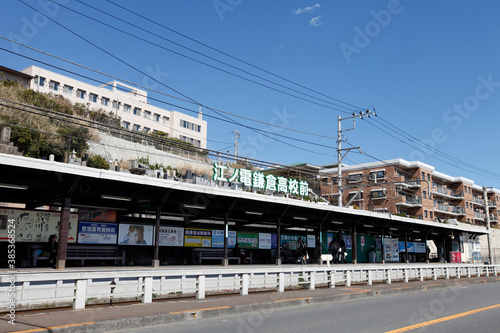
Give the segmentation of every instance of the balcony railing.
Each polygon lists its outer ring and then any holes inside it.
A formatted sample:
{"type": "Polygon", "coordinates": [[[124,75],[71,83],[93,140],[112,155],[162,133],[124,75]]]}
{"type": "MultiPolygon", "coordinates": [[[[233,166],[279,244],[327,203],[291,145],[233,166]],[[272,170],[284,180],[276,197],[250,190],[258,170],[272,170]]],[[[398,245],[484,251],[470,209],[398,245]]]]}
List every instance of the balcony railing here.
{"type": "Polygon", "coordinates": [[[480,213],[476,212],[474,214],[474,218],[483,220],[485,219],[485,215],[484,213],[480,213]]]}
{"type": "Polygon", "coordinates": [[[456,198],[462,198],[463,196],[463,192],[461,191],[454,191],[445,187],[439,186],[434,186],[434,193],[441,194],[445,196],[456,198]]]}
{"type": "Polygon", "coordinates": [[[446,205],[448,204],[438,203],[440,204],[435,204],[435,209],[439,211],[453,214],[460,215],[464,215],[465,213],[463,208],[462,207],[454,206],[446,205]]]}
{"type": "Polygon", "coordinates": [[[484,200],[478,197],[474,197],[473,202],[480,205],[484,205],[484,200]]]}

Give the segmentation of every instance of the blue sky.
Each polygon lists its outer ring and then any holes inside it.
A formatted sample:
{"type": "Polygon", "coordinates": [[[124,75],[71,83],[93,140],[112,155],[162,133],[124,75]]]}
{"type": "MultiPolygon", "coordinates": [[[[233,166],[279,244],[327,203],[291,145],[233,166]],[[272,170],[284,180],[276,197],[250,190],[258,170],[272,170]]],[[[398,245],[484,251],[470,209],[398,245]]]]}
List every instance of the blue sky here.
{"type": "MultiPolygon", "coordinates": [[[[451,176],[461,176],[474,180],[476,184],[500,188],[499,154],[497,149],[500,96],[500,25],[498,18],[500,3],[481,1],[312,1],[296,0],[260,1],[238,0],[183,1],[119,0],[120,5],[193,39],[267,71],[267,73],[228,57],[134,15],[106,1],[81,1],[159,35],[154,36],[94,10],[75,0],[60,0],[56,2],[162,46],[162,49],[106,27],[45,0],[25,2],[96,45],[90,44],[16,0],[5,0],[0,35],[98,70],[174,95],[182,94],[204,105],[238,115],[320,136],[290,131],[230,116],[232,124],[208,117],[226,118],[203,107],[208,126],[208,148],[234,152],[234,130],[241,133],[240,154],[267,161],[284,164],[302,162],[320,165],[336,162],[337,116],[348,117],[352,110],[376,109],[379,119],[357,119],[355,130],[344,133],[346,140],[342,147],[360,146],[367,155],[350,152],[343,162],[350,164],[397,158],[422,161],[451,176]],[[244,77],[286,92],[282,93],[203,65],[170,52],[164,47],[244,77]],[[172,44],[157,36],[171,40],[240,69],[262,77],[257,78],[172,44]],[[274,135],[273,139],[249,127],[290,137],[295,140],[274,135]],[[439,150],[414,149],[421,141],[439,150]],[[161,83],[151,80],[147,75],[157,78],[161,83]],[[291,91],[274,83],[297,90],[291,91]],[[273,73],[289,81],[268,74],[273,73]]],[[[1,65],[20,70],[33,64],[48,67],[18,56],[25,55],[103,81],[111,80],[20,47],[0,38],[0,47],[19,54],[0,50],[1,65]]],[[[199,106],[179,102],[151,92],[152,96],[197,111],[199,106]]],[[[344,128],[352,124],[347,120],[341,123],[344,128]]]]}

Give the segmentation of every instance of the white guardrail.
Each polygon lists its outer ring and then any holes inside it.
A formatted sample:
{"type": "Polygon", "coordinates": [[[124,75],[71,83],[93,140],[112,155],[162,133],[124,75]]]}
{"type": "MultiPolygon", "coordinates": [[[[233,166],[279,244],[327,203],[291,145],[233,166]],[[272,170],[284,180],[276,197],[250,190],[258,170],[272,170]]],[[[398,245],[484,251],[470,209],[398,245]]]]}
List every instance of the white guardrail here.
{"type": "Polygon", "coordinates": [[[394,281],[417,281],[497,275],[500,265],[468,264],[405,264],[361,265],[328,265],[279,266],[217,267],[193,269],[180,268],[140,269],[106,269],[99,271],[86,270],[48,271],[44,270],[14,271],[0,274],[0,311],[8,311],[14,302],[17,309],[62,306],[71,306],[75,309],[84,309],[87,304],[100,304],[119,301],[139,300],[145,303],[150,303],[156,298],[184,296],[195,296],[199,299],[204,299],[206,294],[221,293],[233,293],[238,292],[242,295],[248,295],[249,291],[274,290],[284,293],[285,289],[322,287],[349,286],[353,284],[371,284],[377,282],[384,282],[389,284],[394,281]]]}

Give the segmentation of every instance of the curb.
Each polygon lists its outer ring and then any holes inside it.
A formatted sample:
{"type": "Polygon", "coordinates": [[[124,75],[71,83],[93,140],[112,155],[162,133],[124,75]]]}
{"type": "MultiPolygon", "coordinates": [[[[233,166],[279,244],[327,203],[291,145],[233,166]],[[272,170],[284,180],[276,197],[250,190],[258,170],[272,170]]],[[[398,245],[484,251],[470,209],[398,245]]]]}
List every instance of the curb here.
{"type": "MultiPolygon", "coordinates": [[[[500,283],[500,279],[493,279],[491,280],[467,281],[456,281],[445,283],[437,283],[433,285],[400,287],[402,288],[383,290],[377,290],[349,292],[337,295],[303,297],[295,299],[283,300],[278,300],[270,302],[258,303],[230,306],[223,306],[214,308],[182,311],[177,313],[170,313],[121,319],[107,320],[99,322],[93,322],[55,327],[48,327],[45,329],[36,330],[36,332],[45,333],[104,333],[112,331],[127,330],[138,328],[157,326],[174,323],[184,322],[190,320],[214,318],[233,315],[246,315],[254,313],[260,313],[264,316],[268,316],[265,312],[272,310],[303,306],[311,304],[318,304],[335,301],[344,301],[365,298],[415,292],[419,292],[439,290],[445,289],[451,286],[456,287],[471,285],[490,283],[500,283]]],[[[19,332],[29,332],[27,331],[16,331],[19,332]]]]}

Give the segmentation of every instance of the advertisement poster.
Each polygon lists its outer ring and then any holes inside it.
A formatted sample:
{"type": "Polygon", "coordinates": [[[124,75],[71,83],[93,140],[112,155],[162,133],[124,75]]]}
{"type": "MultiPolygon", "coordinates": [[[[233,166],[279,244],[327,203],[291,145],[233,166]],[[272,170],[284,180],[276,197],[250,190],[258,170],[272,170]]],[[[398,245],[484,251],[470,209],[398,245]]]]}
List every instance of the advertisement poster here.
{"type": "Polygon", "coordinates": [[[398,239],[391,239],[392,258],[392,262],[399,262],[399,244],[398,239]]]}
{"type": "Polygon", "coordinates": [[[417,242],[415,243],[414,244],[415,253],[426,253],[426,247],[425,243],[424,243],[417,242]]]}
{"type": "Polygon", "coordinates": [[[184,242],[184,247],[211,247],[212,234],[212,230],[202,229],[185,229],[184,242]]]}
{"type": "Polygon", "coordinates": [[[277,249],[277,243],[278,245],[277,238],[277,234],[271,234],[271,248],[273,249],[277,249]]]}
{"type": "Polygon", "coordinates": [[[450,252],[451,260],[452,263],[460,263],[462,262],[461,257],[461,252],[455,251],[457,252],[454,251],[450,252]]]}
{"type": "Polygon", "coordinates": [[[118,235],[118,228],[117,224],[113,223],[86,222],[79,222],[78,235],[78,244],[116,244],[118,235]]]}
{"type": "MultiPolygon", "coordinates": [[[[223,248],[224,246],[224,231],[222,230],[212,230],[212,247],[217,248],[223,248]]],[[[234,248],[236,243],[236,231],[228,231],[228,248],[234,248]]]]}
{"type": "Polygon", "coordinates": [[[237,235],[237,243],[239,243],[241,249],[242,248],[252,248],[257,249],[258,247],[258,242],[259,238],[257,233],[242,233],[238,232],[237,235]]]}
{"type": "Polygon", "coordinates": [[[184,228],[180,227],[172,227],[160,226],[159,243],[160,246],[178,247],[182,247],[184,244],[184,228]]]}
{"type": "MultiPolygon", "coordinates": [[[[16,242],[48,242],[49,236],[54,234],[59,236],[60,213],[51,211],[33,210],[0,209],[0,221],[3,221],[0,225],[0,241],[8,241],[8,236],[7,225],[8,221],[14,220],[14,222],[16,233],[16,242]]],[[[70,214],[69,230],[68,239],[68,243],[76,243],[78,230],[78,214],[70,214]]]]}
{"type": "Polygon", "coordinates": [[[114,210],[101,209],[79,208],[78,213],[79,221],[102,222],[116,222],[116,211],[114,210]]]}
{"type": "Polygon", "coordinates": [[[118,239],[120,245],[153,245],[154,235],[154,226],[150,225],[130,224],[126,224],[124,223],[119,225],[118,239]]]}
{"type": "Polygon", "coordinates": [[[224,230],[212,230],[212,247],[217,248],[223,248],[224,246],[224,230]]]}
{"type": "Polygon", "coordinates": [[[343,234],[342,236],[344,241],[346,245],[346,249],[352,249],[352,240],[350,235],[343,234]]]}
{"type": "Polygon", "coordinates": [[[296,250],[297,248],[297,244],[299,236],[304,242],[308,241],[306,236],[292,235],[281,235],[281,245],[283,250],[296,250]]]}
{"type": "Polygon", "coordinates": [[[306,246],[309,248],[315,248],[316,246],[316,240],[315,235],[307,235],[307,241],[306,246]]]}
{"type": "Polygon", "coordinates": [[[269,233],[259,233],[259,249],[271,249],[271,234],[269,233]]]}
{"type": "Polygon", "coordinates": [[[383,252],[384,260],[387,262],[392,262],[392,240],[389,238],[383,238],[383,252]]]}
{"type": "Polygon", "coordinates": [[[327,233],[327,244],[329,245],[333,239],[333,233],[327,233]]]}

